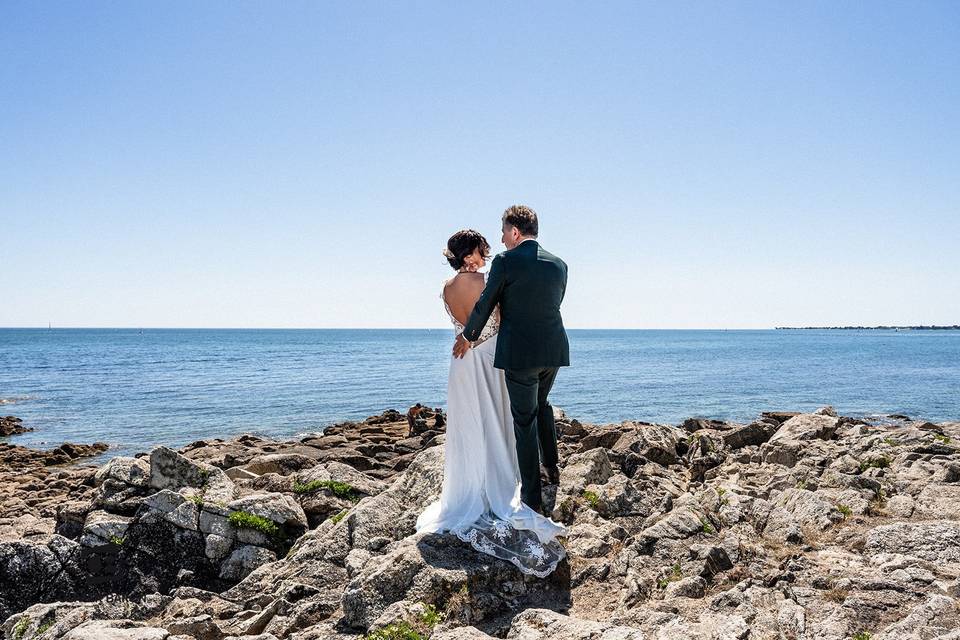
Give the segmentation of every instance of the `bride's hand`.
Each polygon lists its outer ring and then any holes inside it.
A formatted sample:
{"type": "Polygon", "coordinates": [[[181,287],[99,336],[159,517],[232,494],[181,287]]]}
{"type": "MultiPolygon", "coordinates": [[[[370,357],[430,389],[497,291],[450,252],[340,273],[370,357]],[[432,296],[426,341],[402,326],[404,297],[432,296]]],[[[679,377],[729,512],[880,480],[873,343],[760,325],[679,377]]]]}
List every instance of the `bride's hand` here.
{"type": "Polygon", "coordinates": [[[453,353],[454,357],[458,358],[462,358],[467,352],[471,346],[470,342],[465,339],[462,334],[458,334],[456,341],[453,348],[453,353]]]}

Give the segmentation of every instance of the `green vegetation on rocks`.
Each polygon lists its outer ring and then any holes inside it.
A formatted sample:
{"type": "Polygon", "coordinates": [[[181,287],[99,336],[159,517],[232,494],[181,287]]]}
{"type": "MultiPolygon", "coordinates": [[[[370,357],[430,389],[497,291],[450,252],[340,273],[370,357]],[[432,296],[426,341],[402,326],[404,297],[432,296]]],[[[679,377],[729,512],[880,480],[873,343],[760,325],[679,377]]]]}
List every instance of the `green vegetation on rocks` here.
{"type": "Polygon", "coordinates": [[[885,455],[860,462],[860,471],[862,472],[870,468],[875,468],[884,469],[889,467],[892,459],[886,455],[885,455]]]}
{"type": "Polygon", "coordinates": [[[600,501],[599,497],[595,492],[589,491],[583,491],[582,496],[586,501],[589,506],[594,510],[598,510],[600,505],[600,501]]]}
{"type": "Polygon", "coordinates": [[[237,528],[244,528],[253,529],[272,537],[279,537],[280,531],[276,524],[272,521],[266,518],[244,511],[234,511],[229,515],[228,520],[230,524],[237,528]]]}
{"type": "Polygon", "coordinates": [[[20,618],[20,619],[16,625],[13,629],[13,635],[16,640],[20,640],[24,635],[30,623],[29,617],[25,616],[20,618]]]}
{"type": "Polygon", "coordinates": [[[307,483],[294,483],[293,491],[298,494],[309,494],[323,489],[327,489],[336,496],[345,499],[356,502],[360,498],[354,487],[348,483],[330,480],[315,480],[307,483]]]}
{"type": "Polygon", "coordinates": [[[394,623],[366,635],[364,640],[426,640],[430,635],[434,627],[443,619],[443,615],[432,605],[428,604],[423,612],[413,620],[405,620],[394,623]]]}

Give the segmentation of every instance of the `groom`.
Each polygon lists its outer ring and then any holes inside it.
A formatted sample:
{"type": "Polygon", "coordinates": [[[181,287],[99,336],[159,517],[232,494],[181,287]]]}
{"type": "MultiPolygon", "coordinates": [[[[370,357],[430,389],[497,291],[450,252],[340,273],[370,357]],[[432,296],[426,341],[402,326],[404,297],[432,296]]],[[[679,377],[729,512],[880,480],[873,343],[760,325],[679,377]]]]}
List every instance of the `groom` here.
{"type": "Polygon", "coordinates": [[[528,206],[516,205],[505,210],[502,219],[502,241],[508,250],[496,256],[491,263],[487,283],[454,347],[454,355],[460,359],[478,338],[496,305],[500,305],[500,324],[494,366],[504,370],[514,424],[521,485],[521,500],[542,514],[540,468],[540,451],[550,484],[559,483],[557,440],[552,408],[547,399],[559,368],[569,365],[569,346],[560,311],[567,281],[567,266],[564,261],[543,249],[537,241],[538,222],[536,213],[528,206]]]}

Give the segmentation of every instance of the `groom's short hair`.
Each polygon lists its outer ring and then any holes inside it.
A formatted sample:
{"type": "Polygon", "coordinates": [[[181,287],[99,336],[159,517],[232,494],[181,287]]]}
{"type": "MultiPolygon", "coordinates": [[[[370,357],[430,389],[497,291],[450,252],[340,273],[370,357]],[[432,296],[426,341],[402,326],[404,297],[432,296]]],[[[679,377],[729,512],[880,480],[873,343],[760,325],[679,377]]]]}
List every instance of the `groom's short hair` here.
{"type": "Polygon", "coordinates": [[[536,212],[530,207],[523,205],[513,205],[505,210],[503,216],[503,221],[516,228],[523,236],[538,237],[538,220],[536,212]]]}

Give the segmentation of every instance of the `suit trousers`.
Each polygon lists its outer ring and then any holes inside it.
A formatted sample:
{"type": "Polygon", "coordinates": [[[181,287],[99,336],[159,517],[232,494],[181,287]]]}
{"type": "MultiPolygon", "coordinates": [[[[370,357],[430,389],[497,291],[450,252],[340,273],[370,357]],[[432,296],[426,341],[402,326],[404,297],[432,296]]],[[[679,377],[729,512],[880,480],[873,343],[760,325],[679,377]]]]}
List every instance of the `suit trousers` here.
{"type": "Polygon", "coordinates": [[[541,368],[505,369],[505,380],[511,404],[521,485],[521,498],[524,503],[536,509],[542,508],[540,469],[541,455],[544,466],[555,466],[558,462],[557,439],[552,407],[547,399],[558,372],[559,367],[539,367],[541,368]]]}

